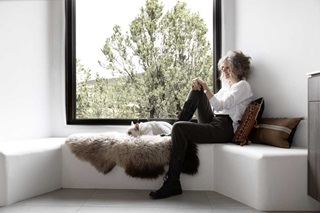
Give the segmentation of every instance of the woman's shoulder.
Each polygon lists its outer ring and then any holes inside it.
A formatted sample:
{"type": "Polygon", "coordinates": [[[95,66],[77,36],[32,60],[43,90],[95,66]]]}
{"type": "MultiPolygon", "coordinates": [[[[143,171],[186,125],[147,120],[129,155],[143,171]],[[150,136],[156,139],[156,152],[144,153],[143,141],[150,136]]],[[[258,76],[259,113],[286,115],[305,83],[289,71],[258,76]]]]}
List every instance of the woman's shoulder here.
{"type": "Polygon", "coordinates": [[[242,87],[246,88],[251,89],[251,87],[247,80],[241,80],[233,85],[235,86],[233,87],[242,87]]]}
{"type": "Polygon", "coordinates": [[[245,80],[242,80],[240,81],[235,84],[234,85],[233,89],[231,90],[235,91],[239,92],[237,93],[245,94],[245,96],[249,97],[253,95],[251,87],[249,83],[245,80]]]}

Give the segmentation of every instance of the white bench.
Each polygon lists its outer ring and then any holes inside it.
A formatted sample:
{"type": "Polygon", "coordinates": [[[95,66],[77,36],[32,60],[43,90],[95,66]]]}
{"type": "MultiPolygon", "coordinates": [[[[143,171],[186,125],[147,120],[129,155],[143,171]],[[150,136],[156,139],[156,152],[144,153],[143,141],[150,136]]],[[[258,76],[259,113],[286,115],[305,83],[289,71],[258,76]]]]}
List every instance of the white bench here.
{"type": "Polygon", "coordinates": [[[44,139],[22,140],[16,141],[12,141],[0,143],[0,206],[9,205],[18,201],[22,200],[45,193],[61,188],[61,146],[64,142],[65,138],[48,138],[44,139]]]}
{"type": "MultiPolygon", "coordinates": [[[[150,190],[159,188],[163,183],[163,176],[160,177],[154,180],[147,179],[133,178],[127,175],[122,167],[116,166],[115,168],[105,175],[96,171],[97,170],[87,162],[78,160],[72,153],[67,145],[62,145],[62,187],[65,188],[80,188],[125,189],[146,189],[150,190]]],[[[198,146],[199,151],[198,155],[200,160],[199,172],[196,176],[184,175],[181,179],[184,190],[213,190],[213,146],[209,143],[204,145],[198,146]]]]}
{"type": "MultiPolygon", "coordinates": [[[[200,161],[199,174],[194,176],[182,175],[181,179],[183,190],[200,190],[215,191],[262,211],[320,211],[320,204],[307,195],[307,150],[303,148],[284,149],[254,144],[242,147],[234,144],[205,144],[199,146],[199,155],[200,161]]],[[[0,144],[0,167],[1,171],[0,176],[0,206],[11,204],[15,202],[60,188],[93,188],[116,189],[157,189],[163,184],[162,176],[155,180],[140,179],[128,177],[122,168],[116,167],[106,175],[97,172],[89,163],[78,160],[64,143],[64,138],[44,139],[19,142],[10,142],[10,146],[0,144]]]]}
{"type": "Polygon", "coordinates": [[[265,145],[253,144],[242,147],[231,144],[214,144],[214,191],[221,193],[256,209],[264,211],[320,211],[320,203],[316,201],[307,195],[307,149],[295,147],[288,149],[279,148],[265,145]]]}

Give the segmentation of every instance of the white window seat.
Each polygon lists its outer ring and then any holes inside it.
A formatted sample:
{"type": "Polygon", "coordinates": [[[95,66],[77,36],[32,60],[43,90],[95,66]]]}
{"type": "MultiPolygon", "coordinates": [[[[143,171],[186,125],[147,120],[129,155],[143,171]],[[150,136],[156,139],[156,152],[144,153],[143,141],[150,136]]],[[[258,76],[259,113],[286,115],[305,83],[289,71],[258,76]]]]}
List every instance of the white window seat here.
{"type": "MultiPolygon", "coordinates": [[[[204,144],[198,146],[200,163],[199,172],[196,176],[182,175],[181,179],[183,190],[198,190],[215,191],[241,202],[258,210],[265,211],[320,211],[320,203],[307,196],[307,149],[296,147],[285,149],[263,145],[253,144],[243,147],[231,144],[204,144]]],[[[132,178],[126,175],[123,169],[117,166],[110,172],[105,175],[96,171],[88,162],[78,160],[64,143],[65,138],[45,138],[41,139],[14,141],[0,143],[0,206],[9,205],[18,201],[62,188],[90,188],[113,189],[158,189],[163,183],[162,176],[154,180],[132,178]]]]}

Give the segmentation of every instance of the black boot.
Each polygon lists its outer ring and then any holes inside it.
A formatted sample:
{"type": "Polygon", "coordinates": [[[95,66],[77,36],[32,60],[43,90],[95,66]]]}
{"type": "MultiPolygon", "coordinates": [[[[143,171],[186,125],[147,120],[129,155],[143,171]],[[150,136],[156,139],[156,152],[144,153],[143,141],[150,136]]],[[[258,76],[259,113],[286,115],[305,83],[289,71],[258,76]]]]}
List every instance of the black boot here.
{"type": "Polygon", "coordinates": [[[178,195],[182,194],[182,190],[180,182],[180,174],[182,169],[183,163],[183,161],[182,161],[177,158],[174,158],[170,160],[169,171],[168,170],[166,177],[163,179],[165,180],[163,185],[159,190],[150,192],[150,196],[154,199],[158,199],[167,198],[171,196],[178,195]]]}
{"type": "Polygon", "coordinates": [[[190,100],[187,100],[184,104],[184,105],[178,117],[178,120],[181,121],[190,121],[193,116],[195,111],[196,111],[197,107],[197,106],[193,104],[190,100]]]}

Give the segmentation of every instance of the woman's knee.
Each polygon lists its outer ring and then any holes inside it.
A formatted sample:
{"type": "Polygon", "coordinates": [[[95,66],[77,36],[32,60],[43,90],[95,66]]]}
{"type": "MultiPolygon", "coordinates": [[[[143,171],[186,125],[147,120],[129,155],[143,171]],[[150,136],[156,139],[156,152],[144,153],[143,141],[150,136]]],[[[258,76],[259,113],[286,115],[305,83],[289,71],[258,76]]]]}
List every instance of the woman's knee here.
{"type": "Polygon", "coordinates": [[[172,142],[175,143],[176,141],[180,141],[187,140],[188,138],[189,132],[191,131],[192,127],[192,123],[187,121],[179,121],[175,123],[174,124],[171,132],[172,138],[172,142]]]}
{"type": "Polygon", "coordinates": [[[183,128],[184,125],[185,127],[185,123],[190,123],[186,121],[178,121],[174,123],[172,127],[172,132],[171,130],[172,134],[175,133],[180,132],[183,128]]]}
{"type": "Polygon", "coordinates": [[[201,97],[204,93],[203,92],[194,90],[190,90],[188,96],[187,100],[189,100],[196,103],[198,102],[200,98],[203,98],[201,97]]]}
{"type": "Polygon", "coordinates": [[[187,135],[185,131],[185,126],[189,124],[191,122],[179,121],[175,123],[174,124],[172,128],[171,134],[172,140],[173,150],[185,150],[187,145],[187,135]]]}

